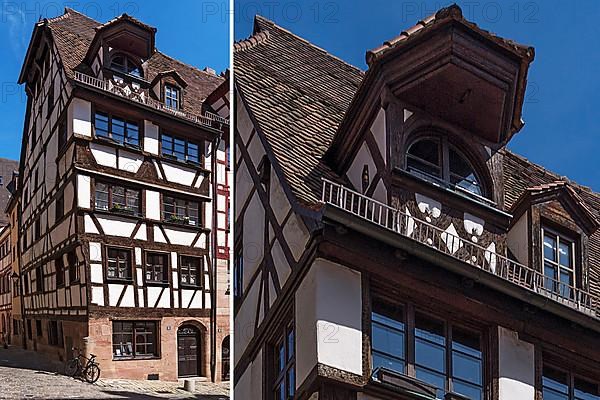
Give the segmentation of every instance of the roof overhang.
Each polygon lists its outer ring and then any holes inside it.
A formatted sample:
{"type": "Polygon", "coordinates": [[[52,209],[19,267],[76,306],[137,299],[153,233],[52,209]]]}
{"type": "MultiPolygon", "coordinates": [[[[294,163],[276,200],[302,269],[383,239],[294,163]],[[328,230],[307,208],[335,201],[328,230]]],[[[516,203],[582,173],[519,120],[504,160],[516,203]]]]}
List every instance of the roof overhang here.
{"type": "Polygon", "coordinates": [[[514,216],[515,222],[523,213],[534,205],[554,201],[558,201],[578,225],[589,235],[595,232],[599,228],[600,224],[593,213],[585,204],[583,200],[567,181],[558,181],[553,183],[527,188],[512,206],[510,211],[514,216]]]}

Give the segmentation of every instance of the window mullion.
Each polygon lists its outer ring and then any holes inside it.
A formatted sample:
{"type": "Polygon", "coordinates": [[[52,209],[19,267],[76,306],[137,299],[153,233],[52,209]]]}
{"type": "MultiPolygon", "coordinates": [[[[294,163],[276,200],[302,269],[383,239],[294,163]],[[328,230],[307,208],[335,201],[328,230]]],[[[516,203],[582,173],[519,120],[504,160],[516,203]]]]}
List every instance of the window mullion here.
{"type": "Polygon", "coordinates": [[[415,358],[415,331],[414,308],[412,304],[407,304],[405,313],[406,329],[406,359],[406,363],[407,375],[414,377],[416,377],[415,358]]]}
{"type": "Polygon", "coordinates": [[[451,179],[450,178],[449,155],[448,146],[448,141],[446,137],[443,137],[440,142],[440,148],[439,150],[442,162],[442,178],[445,182],[450,183],[451,179]]]}

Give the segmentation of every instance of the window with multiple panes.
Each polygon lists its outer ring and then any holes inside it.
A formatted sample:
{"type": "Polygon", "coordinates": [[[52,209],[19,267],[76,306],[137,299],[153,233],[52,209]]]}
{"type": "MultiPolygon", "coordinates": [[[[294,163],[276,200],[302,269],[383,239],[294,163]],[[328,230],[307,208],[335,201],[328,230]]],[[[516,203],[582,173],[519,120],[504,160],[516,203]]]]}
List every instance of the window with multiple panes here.
{"type": "Polygon", "coordinates": [[[62,255],[59,258],[55,259],[56,281],[56,287],[60,287],[64,286],[65,282],[65,270],[64,261],[62,255]]]}
{"type": "Polygon", "coordinates": [[[483,400],[483,379],[484,375],[482,343],[480,334],[419,312],[409,314],[403,307],[393,306],[376,301],[372,313],[372,351],[373,369],[383,367],[401,373],[414,370],[414,377],[438,388],[438,398],[443,398],[444,392],[453,392],[466,396],[472,400],[483,400]],[[413,326],[413,329],[407,330],[407,326],[413,326]],[[409,363],[414,368],[408,369],[409,363]]]}
{"type": "Polygon", "coordinates": [[[58,151],[62,150],[65,146],[67,142],[68,134],[67,129],[67,125],[64,117],[60,122],[58,128],[58,151]]]}
{"type": "Polygon", "coordinates": [[[181,284],[184,285],[194,286],[198,287],[202,286],[202,260],[200,257],[184,256],[180,256],[180,274],[181,284]]]}
{"type": "Polygon", "coordinates": [[[42,321],[41,320],[37,320],[35,321],[36,327],[36,334],[38,337],[42,337],[43,335],[42,325],[42,321]]]}
{"type": "Polygon", "coordinates": [[[274,400],[284,400],[293,399],[295,392],[295,333],[293,323],[286,325],[273,347],[273,385],[272,389],[274,394],[274,400]]]}
{"type": "Polygon", "coordinates": [[[544,280],[544,288],[568,298],[573,298],[576,279],[575,273],[574,246],[575,242],[566,238],[547,228],[542,228],[543,244],[544,280]]]}
{"type": "Polygon", "coordinates": [[[69,277],[70,283],[74,282],[79,281],[80,278],[79,273],[79,267],[77,257],[74,251],[70,251],[67,255],[67,259],[69,266],[69,277]]]}
{"type": "Polygon", "coordinates": [[[190,141],[176,137],[162,132],[161,139],[161,151],[162,155],[176,159],[180,161],[188,161],[197,164],[200,162],[199,149],[199,145],[190,141]]]}
{"type": "Polygon", "coordinates": [[[64,215],[64,192],[59,192],[61,193],[57,194],[55,206],[55,221],[59,221],[64,215]]]}
{"type": "Polygon", "coordinates": [[[117,55],[112,58],[111,64],[111,69],[119,72],[138,77],[143,77],[143,71],[133,59],[124,55],[117,55]]]}
{"type": "Polygon", "coordinates": [[[474,169],[469,161],[453,146],[444,138],[427,138],[416,141],[409,146],[406,156],[406,170],[424,179],[444,183],[462,189],[480,196],[484,196],[480,182],[474,169]]]}
{"type": "Polygon", "coordinates": [[[131,252],[129,249],[115,248],[107,248],[107,276],[109,279],[124,280],[131,280],[132,278],[131,252]]]}
{"type": "Polygon", "coordinates": [[[199,202],[174,197],[166,195],[163,195],[163,220],[172,222],[188,224],[194,226],[199,226],[200,209],[199,202]]]}
{"type": "Polygon", "coordinates": [[[171,85],[165,85],[165,105],[170,108],[175,109],[179,109],[180,107],[180,93],[179,89],[171,85]]]}
{"type": "Polygon", "coordinates": [[[40,265],[36,268],[36,291],[39,292],[43,292],[44,290],[44,278],[43,267],[44,266],[40,265]]]}
{"type": "Polygon", "coordinates": [[[167,254],[163,253],[146,253],[146,264],[145,266],[146,282],[163,283],[168,283],[168,261],[167,254]]]}
{"type": "Polygon", "coordinates": [[[132,189],[117,185],[100,182],[96,182],[95,187],[95,209],[115,212],[137,216],[140,215],[140,190],[132,189]]]}
{"type": "Polygon", "coordinates": [[[244,268],[243,251],[243,247],[240,240],[236,245],[234,251],[234,264],[233,279],[233,283],[234,299],[240,299],[243,295],[243,276],[244,268]]]}
{"type": "Polygon", "coordinates": [[[542,398],[545,400],[600,400],[600,388],[598,382],[591,381],[567,371],[548,366],[544,366],[542,380],[542,398]]]}
{"type": "Polygon", "coordinates": [[[137,123],[113,116],[103,112],[96,112],[94,121],[95,131],[95,136],[100,137],[109,138],[120,144],[127,144],[138,147],[139,145],[139,128],[137,123]]]}
{"type": "Polygon", "coordinates": [[[158,350],[157,341],[159,337],[158,332],[158,325],[156,321],[113,321],[113,356],[116,358],[134,358],[138,357],[143,358],[154,357],[158,356],[158,350]]]}

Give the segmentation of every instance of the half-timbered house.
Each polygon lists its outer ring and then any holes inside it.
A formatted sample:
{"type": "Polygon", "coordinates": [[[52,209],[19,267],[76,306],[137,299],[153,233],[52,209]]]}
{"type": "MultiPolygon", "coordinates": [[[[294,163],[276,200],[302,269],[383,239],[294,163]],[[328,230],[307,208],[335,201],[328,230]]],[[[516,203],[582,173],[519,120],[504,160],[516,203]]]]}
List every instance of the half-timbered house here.
{"type": "Polygon", "coordinates": [[[252,36],[234,45],[235,154],[234,322],[236,399],[440,399],[503,400],[600,399],[600,232],[600,195],[524,159],[505,147],[524,124],[521,114],[529,65],[534,60],[534,49],[491,34],[463,18],[461,9],[455,5],[442,9],[366,54],[368,69],[361,71],[261,16],[256,16],[252,36]]]}
{"type": "Polygon", "coordinates": [[[96,354],[104,377],[171,380],[191,376],[211,376],[218,380],[224,375],[221,368],[222,343],[227,343],[228,327],[225,250],[226,225],[213,222],[222,219],[225,199],[214,194],[226,192],[225,171],[228,124],[227,89],[227,79],[210,69],[200,70],[165,55],[155,48],[156,29],[124,14],[103,24],[67,7],[63,15],[36,23],[19,80],[27,92],[27,109],[20,164],[19,233],[24,327],[28,347],[64,360],[75,347],[87,354],[96,354]]]}
{"type": "Polygon", "coordinates": [[[11,343],[12,329],[11,325],[12,323],[12,265],[11,242],[10,244],[11,225],[6,225],[0,229],[0,344],[7,344],[11,343]]]}

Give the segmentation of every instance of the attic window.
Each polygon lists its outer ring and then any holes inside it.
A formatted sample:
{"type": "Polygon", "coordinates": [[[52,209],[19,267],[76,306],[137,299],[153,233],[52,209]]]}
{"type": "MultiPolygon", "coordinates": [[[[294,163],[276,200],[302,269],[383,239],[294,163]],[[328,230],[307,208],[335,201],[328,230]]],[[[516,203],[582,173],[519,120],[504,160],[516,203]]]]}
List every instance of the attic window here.
{"type": "Polygon", "coordinates": [[[179,109],[180,107],[180,94],[179,89],[171,85],[165,85],[165,105],[170,108],[173,109],[179,109]]]}
{"type": "Polygon", "coordinates": [[[440,138],[427,138],[416,141],[409,146],[406,156],[406,170],[411,173],[424,179],[444,184],[453,188],[458,188],[479,196],[484,196],[480,182],[472,165],[453,145],[449,144],[447,140],[440,138]]]}
{"type": "Polygon", "coordinates": [[[120,72],[138,77],[143,77],[142,69],[130,58],[126,56],[122,55],[114,56],[111,63],[111,69],[120,72]]]}
{"type": "Polygon", "coordinates": [[[545,227],[542,229],[543,243],[544,275],[544,288],[566,298],[573,298],[576,278],[575,263],[575,242],[545,227]]]}

